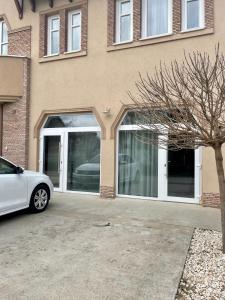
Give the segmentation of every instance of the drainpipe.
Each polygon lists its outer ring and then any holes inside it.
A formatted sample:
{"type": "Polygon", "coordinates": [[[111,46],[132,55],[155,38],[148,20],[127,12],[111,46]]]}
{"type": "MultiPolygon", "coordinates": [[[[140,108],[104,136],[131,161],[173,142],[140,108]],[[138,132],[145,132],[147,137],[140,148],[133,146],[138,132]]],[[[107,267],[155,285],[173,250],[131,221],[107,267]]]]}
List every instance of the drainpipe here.
{"type": "Polygon", "coordinates": [[[0,156],[2,156],[2,148],[3,132],[3,104],[0,104],[0,156]]]}

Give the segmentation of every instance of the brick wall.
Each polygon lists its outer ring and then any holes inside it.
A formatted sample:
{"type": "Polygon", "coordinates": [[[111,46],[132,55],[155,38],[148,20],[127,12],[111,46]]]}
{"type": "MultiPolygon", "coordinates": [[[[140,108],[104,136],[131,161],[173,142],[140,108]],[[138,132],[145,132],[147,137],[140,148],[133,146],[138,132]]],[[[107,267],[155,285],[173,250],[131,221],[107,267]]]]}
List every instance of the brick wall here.
{"type": "Polygon", "coordinates": [[[46,55],[47,55],[47,20],[48,16],[55,14],[58,14],[60,18],[60,54],[63,55],[66,51],[67,53],[67,38],[68,30],[67,26],[68,20],[68,12],[72,10],[80,9],[82,18],[81,23],[82,21],[81,28],[82,32],[81,33],[81,51],[86,51],[87,49],[87,38],[88,34],[87,30],[88,26],[88,0],[83,0],[79,5],[71,6],[66,9],[64,7],[63,9],[51,10],[51,13],[49,14],[44,13],[40,15],[40,31],[39,52],[39,56],[40,58],[46,55]]]}
{"type": "MultiPolygon", "coordinates": [[[[133,41],[138,41],[141,37],[141,28],[142,24],[141,15],[141,0],[133,0],[133,41]]],[[[108,31],[107,44],[108,46],[112,45],[115,41],[115,4],[116,0],[108,0],[108,31]]],[[[182,29],[182,6],[181,4],[182,0],[173,0],[173,34],[179,33],[182,29]]],[[[206,28],[214,28],[214,0],[205,0],[205,22],[206,28]]]]}
{"type": "Polygon", "coordinates": [[[203,193],[201,201],[202,206],[207,207],[219,208],[220,206],[220,197],[219,193],[203,193]]]}
{"type": "Polygon", "coordinates": [[[29,128],[29,114],[30,92],[30,66],[31,46],[31,28],[23,28],[25,29],[11,31],[9,34],[9,55],[25,56],[23,66],[23,77],[24,81],[23,90],[23,97],[14,103],[4,104],[3,107],[3,127],[2,150],[2,155],[12,161],[24,167],[28,167],[28,150],[29,128]]]}
{"type": "Polygon", "coordinates": [[[8,51],[9,55],[24,56],[30,58],[31,56],[31,27],[29,26],[30,27],[25,27],[17,30],[13,30],[9,32],[9,40],[8,51]]]}
{"type": "Polygon", "coordinates": [[[115,198],[115,191],[114,187],[105,186],[101,186],[100,189],[100,197],[103,198],[115,198]]]}

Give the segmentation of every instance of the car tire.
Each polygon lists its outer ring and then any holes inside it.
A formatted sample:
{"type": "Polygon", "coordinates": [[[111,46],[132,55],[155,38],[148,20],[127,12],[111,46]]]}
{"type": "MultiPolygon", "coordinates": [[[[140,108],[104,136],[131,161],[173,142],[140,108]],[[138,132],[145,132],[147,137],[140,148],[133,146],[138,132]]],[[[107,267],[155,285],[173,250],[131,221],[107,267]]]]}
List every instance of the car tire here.
{"type": "Polygon", "coordinates": [[[32,193],[30,201],[29,210],[33,213],[39,213],[44,211],[47,207],[49,202],[50,196],[49,188],[46,185],[42,184],[36,187],[32,193]]]}

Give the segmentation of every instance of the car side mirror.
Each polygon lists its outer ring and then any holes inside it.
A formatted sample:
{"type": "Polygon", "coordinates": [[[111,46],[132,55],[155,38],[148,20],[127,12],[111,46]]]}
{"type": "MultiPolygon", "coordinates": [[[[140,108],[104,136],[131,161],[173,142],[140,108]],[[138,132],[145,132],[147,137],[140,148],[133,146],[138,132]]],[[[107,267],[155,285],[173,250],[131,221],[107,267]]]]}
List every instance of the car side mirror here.
{"type": "Polygon", "coordinates": [[[23,174],[24,172],[23,168],[22,168],[18,166],[16,168],[16,174],[23,174]]]}

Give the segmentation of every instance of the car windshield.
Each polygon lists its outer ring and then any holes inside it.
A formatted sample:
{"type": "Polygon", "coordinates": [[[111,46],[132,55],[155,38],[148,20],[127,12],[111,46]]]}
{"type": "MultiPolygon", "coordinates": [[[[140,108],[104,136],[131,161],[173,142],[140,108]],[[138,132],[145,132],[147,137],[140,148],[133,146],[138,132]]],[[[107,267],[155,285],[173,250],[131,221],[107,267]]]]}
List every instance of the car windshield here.
{"type": "Polygon", "coordinates": [[[15,166],[9,162],[4,160],[5,159],[0,158],[0,174],[11,174],[15,173],[15,166]]]}
{"type": "Polygon", "coordinates": [[[89,163],[100,163],[100,155],[97,155],[90,160],[89,159],[89,163]]]}

